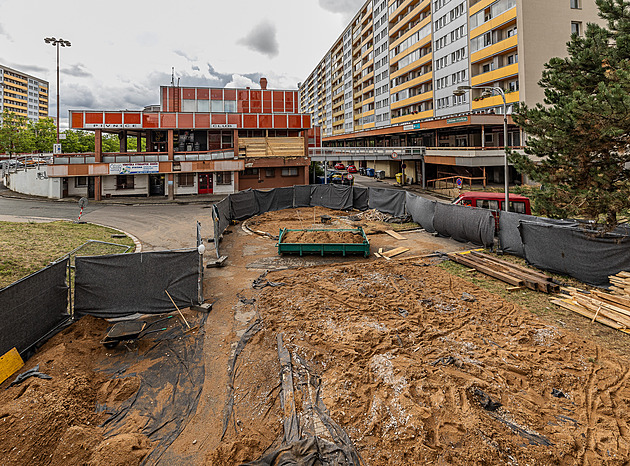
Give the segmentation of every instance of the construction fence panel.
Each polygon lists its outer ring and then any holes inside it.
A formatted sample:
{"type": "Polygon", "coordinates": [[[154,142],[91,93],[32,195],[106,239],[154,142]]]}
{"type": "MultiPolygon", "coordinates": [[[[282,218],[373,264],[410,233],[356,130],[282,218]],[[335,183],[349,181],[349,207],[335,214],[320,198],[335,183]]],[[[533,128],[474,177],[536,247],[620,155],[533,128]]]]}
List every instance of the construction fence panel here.
{"type": "Polygon", "coordinates": [[[352,209],[353,205],[353,195],[351,186],[329,184],[324,185],[316,185],[312,186],[311,201],[311,206],[319,206],[337,210],[345,210],[352,209]]]}
{"type": "Polygon", "coordinates": [[[368,188],[362,187],[353,187],[353,208],[359,210],[364,211],[369,209],[369,192],[368,188]]]}
{"type": "Polygon", "coordinates": [[[217,209],[219,216],[219,225],[218,227],[219,231],[219,235],[222,234],[229,225],[232,218],[231,215],[230,199],[229,196],[224,199],[215,205],[217,209]]]}
{"type": "Polygon", "coordinates": [[[312,185],[296,185],[293,187],[294,191],[294,200],[293,207],[307,207],[311,206],[311,199],[312,185]]]}
{"type": "Polygon", "coordinates": [[[408,214],[411,215],[413,221],[421,225],[428,233],[434,233],[435,230],[433,225],[437,201],[432,201],[408,192],[406,194],[406,209],[408,214]]]}
{"type": "Polygon", "coordinates": [[[532,222],[571,226],[577,226],[577,222],[570,220],[560,220],[538,217],[510,212],[500,211],[499,216],[499,230],[498,235],[501,248],[504,252],[524,258],[525,255],[519,227],[521,221],[527,221],[532,222]]]}
{"type": "Polygon", "coordinates": [[[449,236],[458,241],[463,242],[470,242],[476,245],[481,245],[485,247],[490,247],[494,244],[495,226],[495,220],[491,210],[449,204],[437,203],[436,206],[434,220],[434,227],[437,232],[444,236],[449,236]]]}
{"type": "Polygon", "coordinates": [[[280,188],[276,188],[268,191],[254,190],[254,192],[258,208],[260,214],[267,212],[281,210],[291,208],[293,207],[294,197],[294,191],[293,187],[284,187],[280,188]]]}
{"type": "Polygon", "coordinates": [[[178,306],[185,307],[198,304],[198,279],[200,271],[199,263],[200,257],[196,249],[191,250],[163,251],[113,255],[76,257],[75,296],[75,313],[83,315],[87,314],[103,318],[117,317],[137,313],[155,314],[173,311],[174,307],[166,292],[167,291],[178,306]]]}
{"type": "Polygon", "coordinates": [[[0,290],[0,319],[2,326],[0,333],[0,356],[15,347],[21,354],[61,324],[69,319],[68,308],[68,287],[66,282],[68,259],[47,267],[0,290]]]}
{"type": "Polygon", "coordinates": [[[525,258],[529,263],[544,270],[571,276],[588,284],[596,286],[606,286],[610,283],[608,277],[623,270],[630,271],[630,237],[619,233],[609,233],[599,236],[580,227],[536,222],[521,221],[519,228],[524,248],[525,258]]]}
{"type": "Polygon", "coordinates": [[[240,221],[259,214],[259,210],[256,200],[256,196],[254,191],[250,189],[227,196],[230,198],[231,218],[240,221]]]}
{"type": "Polygon", "coordinates": [[[369,187],[369,208],[398,217],[404,216],[406,211],[405,208],[406,192],[403,190],[398,190],[382,188],[377,188],[369,187]]]}

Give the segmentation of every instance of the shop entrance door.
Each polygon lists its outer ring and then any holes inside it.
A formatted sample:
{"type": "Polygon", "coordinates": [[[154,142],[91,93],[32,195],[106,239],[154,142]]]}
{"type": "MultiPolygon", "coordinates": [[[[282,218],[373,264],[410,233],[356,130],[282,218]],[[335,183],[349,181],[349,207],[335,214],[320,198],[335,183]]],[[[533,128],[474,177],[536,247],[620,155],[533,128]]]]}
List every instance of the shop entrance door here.
{"type": "Polygon", "coordinates": [[[198,176],[198,194],[213,194],[213,181],[211,173],[199,173],[198,176]]]}
{"type": "Polygon", "coordinates": [[[149,175],[149,194],[152,196],[161,196],[165,195],[165,174],[159,174],[157,175],[149,175]]]}

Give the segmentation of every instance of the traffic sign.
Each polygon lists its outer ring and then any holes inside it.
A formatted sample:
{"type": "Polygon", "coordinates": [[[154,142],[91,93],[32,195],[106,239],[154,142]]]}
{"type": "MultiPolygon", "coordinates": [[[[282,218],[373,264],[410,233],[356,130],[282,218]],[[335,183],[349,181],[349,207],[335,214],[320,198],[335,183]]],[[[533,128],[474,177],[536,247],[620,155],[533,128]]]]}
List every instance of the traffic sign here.
{"type": "Polygon", "coordinates": [[[463,182],[462,178],[457,178],[456,180],[456,184],[458,188],[461,188],[463,183],[463,182]]]}
{"type": "Polygon", "coordinates": [[[397,159],[398,157],[398,153],[394,151],[393,153],[392,151],[391,158],[393,159],[397,159]]]}

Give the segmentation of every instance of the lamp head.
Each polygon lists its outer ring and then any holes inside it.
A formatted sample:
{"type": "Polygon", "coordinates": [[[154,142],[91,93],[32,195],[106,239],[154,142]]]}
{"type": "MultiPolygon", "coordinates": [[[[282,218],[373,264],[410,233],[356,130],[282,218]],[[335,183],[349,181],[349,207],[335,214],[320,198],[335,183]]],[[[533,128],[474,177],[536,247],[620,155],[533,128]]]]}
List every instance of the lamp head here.
{"type": "Polygon", "coordinates": [[[488,89],[487,89],[483,91],[482,96],[484,98],[491,97],[493,94],[492,90],[488,89]]]}
{"type": "Polygon", "coordinates": [[[47,44],[53,43],[53,46],[56,39],[53,37],[48,37],[44,39],[45,43],[49,43],[47,44]]]}

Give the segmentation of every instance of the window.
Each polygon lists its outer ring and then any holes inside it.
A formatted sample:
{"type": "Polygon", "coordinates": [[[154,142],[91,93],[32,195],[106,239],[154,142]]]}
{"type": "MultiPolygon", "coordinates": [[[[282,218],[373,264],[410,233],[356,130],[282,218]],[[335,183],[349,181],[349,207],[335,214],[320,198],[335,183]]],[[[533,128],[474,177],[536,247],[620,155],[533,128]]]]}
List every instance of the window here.
{"type": "Polygon", "coordinates": [[[582,23],[580,22],[571,22],[571,34],[577,34],[578,36],[581,35],[582,25],[582,23]]]}
{"type": "Polygon", "coordinates": [[[219,185],[230,185],[232,182],[232,173],[230,172],[217,172],[216,175],[216,184],[219,185]]]}
{"type": "Polygon", "coordinates": [[[222,113],[224,110],[224,102],[221,100],[212,100],[211,103],[211,112],[217,112],[222,113]]]}
{"type": "Polygon", "coordinates": [[[296,167],[290,167],[288,168],[283,168],[282,171],[282,176],[298,176],[298,168],[296,167]]]}
{"type": "Polygon", "coordinates": [[[134,175],[117,175],[116,178],[116,189],[119,190],[130,189],[134,189],[134,175]]]}
{"type": "Polygon", "coordinates": [[[194,174],[179,174],[178,177],[178,186],[181,187],[193,187],[194,185],[194,174]]]}
{"type": "Polygon", "coordinates": [[[570,8],[573,9],[581,9],[580,0],[570,0],[570,8]]]}
{"type": "Polygon", "coordinates": [[[267,168],[265,171],[265,177],[267,178],[271,178],[275,177],[275,169],[273,168],[267,168]]]}
{"type": "Polygon", "coordinates": [[[242,176],[258,176],[258,168],[247,168],[242,172],[242,176]]]}
{"type": "Polygon", "coordinates": [[[80,176],[75,178],[75,187],[79,188],[80,187],[85,187],[88,185],[87,178],[86,176],[80,176]]]}

